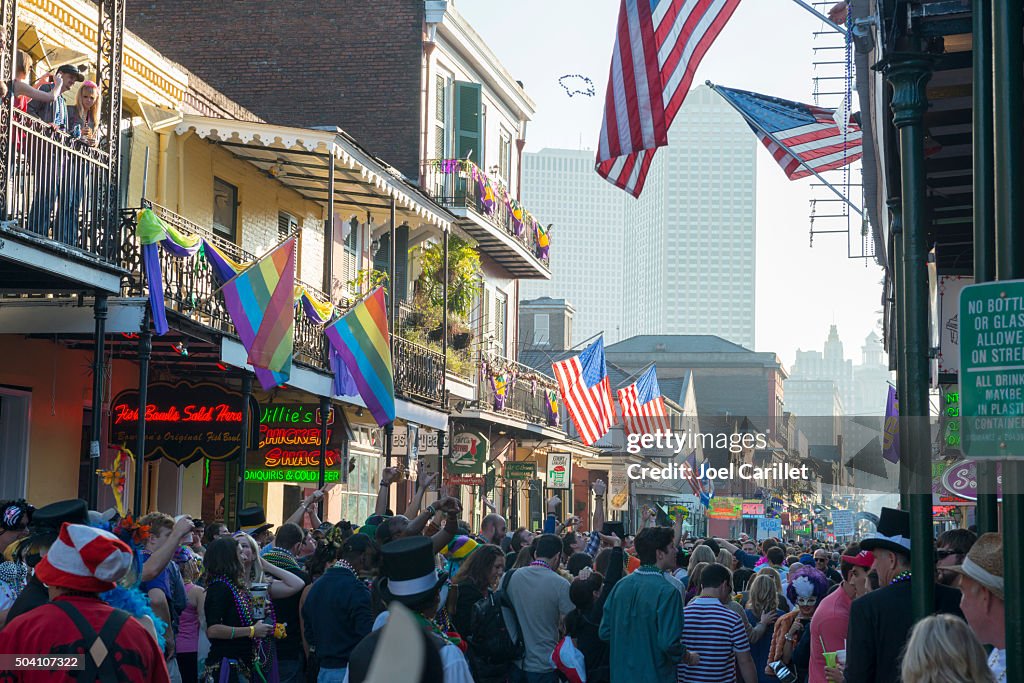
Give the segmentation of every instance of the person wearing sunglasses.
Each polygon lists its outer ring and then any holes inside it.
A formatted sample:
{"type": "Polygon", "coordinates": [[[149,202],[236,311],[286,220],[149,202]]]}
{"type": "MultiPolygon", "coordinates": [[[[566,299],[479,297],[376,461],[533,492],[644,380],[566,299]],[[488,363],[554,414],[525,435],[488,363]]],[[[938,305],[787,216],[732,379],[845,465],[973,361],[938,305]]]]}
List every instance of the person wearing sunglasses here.
{"type": "Polygon", "coordinates": [[[818,549],[814,551],[813,557],[814,567],[823,573],[826,577],[833,585],[837,585],[841,583],[843,579],[839,572],[830,566],[829,561],[829,554],[827,550],[823,549],[818,549]]]}
{"type": "Polygon", "coordinates": [[[958,528],[946,531],[939,536],[936,542],[936,579],[938,583],[954,588],[958,579],[958,574],[946,568],[960,565],[977,539],[977,534],[967,529],[958,528]]]}

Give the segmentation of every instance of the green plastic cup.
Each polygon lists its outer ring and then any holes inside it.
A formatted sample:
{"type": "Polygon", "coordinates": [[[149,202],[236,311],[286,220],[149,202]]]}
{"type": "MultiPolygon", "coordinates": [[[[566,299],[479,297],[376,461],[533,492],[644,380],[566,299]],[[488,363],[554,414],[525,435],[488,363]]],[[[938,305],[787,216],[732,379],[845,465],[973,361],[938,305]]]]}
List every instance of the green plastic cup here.
{"type": "Polygon", "coordinates": [[[823,654],[827,668],[837,668],[837,652],[824,652],[823,654]]]}

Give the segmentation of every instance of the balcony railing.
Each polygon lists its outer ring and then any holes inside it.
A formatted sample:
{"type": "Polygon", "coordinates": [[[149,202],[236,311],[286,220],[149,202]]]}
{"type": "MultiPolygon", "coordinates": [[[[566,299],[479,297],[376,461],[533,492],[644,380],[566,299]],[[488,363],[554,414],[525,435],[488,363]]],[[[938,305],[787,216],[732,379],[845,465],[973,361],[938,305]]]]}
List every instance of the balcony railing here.
{"type": "MultiPolygon", "coordinates": [[[[160,248],[158,253],[162,266],[166,309],[221,333],[237,335],[212,272],[202,260],[177,258],[160,248]]],[[[438,407],[443,403],[444,358],[441,354],[394,335],[395,348],[393,361],[396,394],[438,407]]],[[[316,325],[305,314],[301,305],[295,310],[296,320],[294,348],[295,360],[322,370],[329,370],[328,342],[321,325],[316,325]]],[[[125,296],[146,296],[145,279],[142,272],[140,247],[135,234],[137,209],[122,211],[122,224],[127,235],[122,251],[122,262],[130,273],[125,291],[125,296]]],[[[242,265],[257,260],[255,255],[216,235],[211,230],[198,225],[159,205],[148,205],[163,220],[185,235],[199,235],[213,243],[230,258],[242,265]]],[[[328,300],[327,295],[318,288],[297,280],[311,296],[322,302],[328,300]]],[[[354,302],[346,300],[334,302],[342,311],[354,302]]]]}
{"type": "Polygon", "coordinates": [[[553,427],[558,427],[549,408],[549,394],[553,391],[557,394],[557,382],[533,368],[494,354],[482,353],[479,358],[477,377],[478,386],[477,401],[471,406],[479,410],[508,415],[531,424],[553,427]],[[504,401],[497,396],[501,389],[501,381],[507,382],[504,401]]]}
{"type": "Polygon", "coordinates": [[[494,227],[512,237],[542,263],[549,266],[549,256],[546,250],[541,249],[538,244],[538,227],[545,229],[527,212],[518,206],[520,214],[517,218],[515,200],[509,196],[506,188],[499,182],[492,179],[472,162],[457,159],[429,160],[424,167],[424,187],[433,199],[447,208],[468,208],[486,220],[494,227]],[[485,187],[490,187],[491,193],[486,193],[485,187]]]}
{"type": "Polygon", "coordinates": [[[121,225],[115,220],[107,229],[110,159],[107,151],[91,145],[24,112],[13,108],[11,155],[3,211],[7,226],[86,252],[108,263],[117,263],[122,242],[121,225]]]}
{"type": "Polygon", "coordinates": [[[393,334],[393,362],[395,389],[397,395],[420,400],[433,405],[442,405],[444,398],[445,359],[442,354],[393,334]]]}

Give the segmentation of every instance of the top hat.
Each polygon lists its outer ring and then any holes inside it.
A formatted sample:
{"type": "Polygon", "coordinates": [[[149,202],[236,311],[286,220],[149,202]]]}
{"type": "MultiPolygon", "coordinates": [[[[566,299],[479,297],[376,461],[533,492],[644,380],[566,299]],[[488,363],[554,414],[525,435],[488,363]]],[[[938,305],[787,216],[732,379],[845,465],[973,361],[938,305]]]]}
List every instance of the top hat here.
{"type": "Polygon", "coordinates": [[[254,506],[240,510],[239,517],[239,529],[251,535],[254,535],[271,528],[273,525],[266,523],[266,518],[264,509],[260,506],[254,506]]]}
{"type": "Polygon", "coordinates": [[[1000,599],[1004,599],[1004,569],[1003,540],[1001,534],[989,532],[982,535],[975,543],[967,554],[962,564],[943,568],[968,577],[980,584],[1000,599]]]}
{"type": "Polygon", "coordinates": [[[434,554],[431,538],[423,536],[411,536],[396,540],[383,546],[381,550],[381,572],[380,591],[386,602],[396,600],[410,606],[417,605],[429,597],[443,585],[447,578],[447,574],[436,572],[434,554]]]}
{"type": "Polygon", "coordinates": [[[910,516],[908,512],[897,509],[883,507],[876,528],[876,533],[870,535],[861,542],[860,549],[872,551],[878,549],[887,550],[909,556],[911,552],[910,523],[910,516]]]}
{"type": "Polygon", "coordinates": [[[89,524],[89,514],[88,505],[84,499],[70,499],[49,504],[36,510],[32,516],[30,530],[35,533],[51,533],[55,534],[59,532],[64,522],[85,525],[89,524]]]}

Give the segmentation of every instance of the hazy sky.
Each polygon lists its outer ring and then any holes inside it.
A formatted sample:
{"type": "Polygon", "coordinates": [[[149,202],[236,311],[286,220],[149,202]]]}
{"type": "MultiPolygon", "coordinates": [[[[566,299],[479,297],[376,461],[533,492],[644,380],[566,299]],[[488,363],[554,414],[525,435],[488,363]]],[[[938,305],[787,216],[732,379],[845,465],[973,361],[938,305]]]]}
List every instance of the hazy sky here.
{"type": "MultiPolygon", "coordinates": [[[[862,259],[848,259],[845,235],[819,235],[809,247],[809,199],[821,191],[812,192],[809,180],[789,181],[764,147],[759,145],[757,216],[757,351],[776,351],[790,368],[797,349],[821,349],[831,323],[836,322],[848,356],[858,359],[863,338],[876,326],[881,306],[881,269],[862,259]]],[[[514,77],[522,81],[537,105],[537,114],[528,127],[526,152],[548,147],[596,149],[620,0],[455,0],[456,9],[467,18],[514,77]],[[596,96],[569,98],[557,81],[565,74],[581,74],[593,79],[596,96]]],[[[744,0],[695,73],[694,86],[708,81],[813,104],[814,46],[826,44],[813,38],[813,33],[822,29],[822,23],[790,0],[744,0]]],[[[839,106],[838,96],[823,106],[839,106]]]]}

